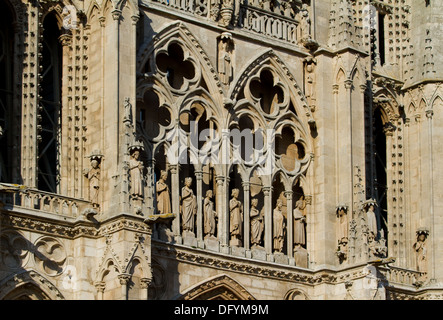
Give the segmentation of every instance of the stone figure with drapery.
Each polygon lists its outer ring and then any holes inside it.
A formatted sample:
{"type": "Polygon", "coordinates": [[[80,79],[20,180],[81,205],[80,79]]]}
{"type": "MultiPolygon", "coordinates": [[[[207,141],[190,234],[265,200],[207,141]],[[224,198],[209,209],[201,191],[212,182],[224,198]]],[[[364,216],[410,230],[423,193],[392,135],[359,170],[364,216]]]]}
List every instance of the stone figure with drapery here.
{"type": "Polygon", "coordinates": [[[277,200],[277,205],[273,212],[273,231],[274,247],[274,251],[277,252],[282,252],[284,243],[285,227],[285,219],[282,210],[283,205],[283,201],[280,199],[277,200]]]}
{"type": "Polygon", "coordinates": [[[130,192],[133,199],[142,199],[144,194],[143,189],[143,171],[144,167],[142,161],[139,160],[140,154],[139,149],[132,150],[131,156],[129,162],[129,172],[131,181],[131,185],[130,192]]]}
{"type": "Polygon", "coordinates": [[[197,212],[197,201],[193,191],[191,188],[192,182],[192,178],[188,176],[185,180],[185,185],[182,189],[181,200],[182,224],[183,230],[184,231],[194,232],[194,218],[197,212]]]}
{"type": "Polygon", "coordinates": [[[258,199],[254,197],[251,201],[250,215],[251,219],[251,244],[254,246],[260,246],[261,242],[262,234],[264,228],[263,223],[263,219],[264,219],[263,215],[257,208],[258,203],[258,199]]]}
{"type": "Polygon", "coordinates": [[[305,207],[305,201],[301,198],[296,202],[296,206],[293,212],[293,217],[294,221],[293,230],[293,240],[295,245],[298,245],[304,247],[306,244],[306,233],[305,229],[306,223],[306,219],[304,211],[305,207]]]}
{"type": "Polygon", "coordinates": [[[242,203],[238,199],[239,193],[239,189],[232,189],[232,198],[230,201],[230,229],[231,241],[232,245],[240,246],[241,244],[242,234],[243,230],[242,226],[243,222],[243,210],[242,203]]]}
{"type": "Polygon", "coordinates": [[[206,192],[206,196],[204,200],[204,234],[209,237],[215,237],[216,229],[216,222],[217,214],[214,210],[214,202],[211,200],[213,196],[213,193],[211,189],[206,192]]]}
{"type": "Polygon", "coordinates": [[[169,188],[166,182],[166,181],[168,177],[168,172],[163,170],[162,170],[160,174],[160,178],[157,182],[156,184],[157,204],[157,212],[158,214],[162,214],[171,213],[171,208],[170,195],[169,188]]]}

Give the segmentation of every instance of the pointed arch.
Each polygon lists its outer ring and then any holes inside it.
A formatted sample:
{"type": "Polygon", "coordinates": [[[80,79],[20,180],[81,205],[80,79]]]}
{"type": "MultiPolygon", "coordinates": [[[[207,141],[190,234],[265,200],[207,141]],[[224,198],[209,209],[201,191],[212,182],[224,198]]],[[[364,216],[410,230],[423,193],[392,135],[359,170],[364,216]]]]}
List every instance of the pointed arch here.
{"type": "Polygon", "coordinates": [[[20,273],[14,273],[3,279],[0,283],[0,300],[7,299],[5,300],[16,299],[33,299],[56,300],[64,300],[64,296],[62,294],[53,283],[39,273],[33,270],[26,270],[20,273]]]}
{"type": "Polygon", "coordinates": [[[231,101],[237,101],[239,98],[242,91],[253,78],[259,76],[261,71],[266,69],[273,71],[278,78],[278,83],[273,83],[284,87],[288,90],[290,99],[293,99],[296,112],[301,118],[303,123],[313,125],[315,122],[307,100],[301,88],[288,68],[283,61],[272,49],[268,49],[268,50],[254,57],[246,63],[246,67],[240,72],[237,75],[233,82],[234,84],[229,91],[228,96],[231,101]]]}
{"type": "Polygon", "coordinates": [[[155,64],[155,59],[159,52],[165,51],[170,43],[178,43],[184,47],[190,54],[184,56],[196,65],[198,76],[203,78],[210,94],[218,105],[223,105],[223,94],[222,85],[215,68],[211,63],[209,57],[197,39],[182,21],[176,21],[160,29],[152,40],[141,46],[137,54],[137,71],[141,74],[145,74],[145,76],[151,76],[159,72],[155,64]],[[144,68],[148,64],[149,68],[144,68]]]}
{"type": "Polygon", "coordinates": [[[185,291],[182,295],[177,298],[177,300],[256,300],[253,295],[248,292],[244,287],[235,280],[225,274],[221,275],[218,275],[202,282],[192,287],[185,291]]]}

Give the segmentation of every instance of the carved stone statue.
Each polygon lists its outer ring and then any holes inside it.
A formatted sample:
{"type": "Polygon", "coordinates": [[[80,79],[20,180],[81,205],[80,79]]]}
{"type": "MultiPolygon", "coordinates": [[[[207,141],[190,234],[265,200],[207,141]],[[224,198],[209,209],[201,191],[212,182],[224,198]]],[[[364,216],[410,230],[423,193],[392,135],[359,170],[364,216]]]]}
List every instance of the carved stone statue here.
{"type": "Polygon", "coordinates": [[[166,182],[166,181],[168,177],[168,172],[163,170],[162,170],[160,174],[160,178],[157,182],[156,184],[157,202],[157,213],[160,214],[171,213],[171,208],[170,195],[169,188],[166,182]]]}
{"type": "Polygon", "coordinates": [[[263,229],[264,231],[263,219],[264,219],[263,215],[257,208],[258,203],[258,199],[254,197],[251,201],[250,215],[251,219],[251,242],[252,246],[260,246],[262,237],[263,229]]]}
{"type": "Polygon", "coordinates": [[[209,189],[206,193],[206,196],[204,200],[204,232],[205,236],[210,237],[215,237],[216,229],[216,224],[217,214],[214,210],[214,202],[211,200],[213,196],[213,191],[209,189]]]}
{"type": "Polygon", "coordinates": [[[349,232],[347,212],[347,207],[345,206],[339,206],[337,209],[337,213],[338,223],[337,227],[338,243],[338,252],[337,252],[341,261],[346,259],[347,257],[347,253],[349,238],[349,232]]]}
{"type": "Polygon", "coordinates": [[[132,151],[131,156],[129,162],[129,171],[131,184],[130,193],[133,199],[142,199],[144,195],[143,186],[143,173],[144,167],[142,161],[139,160],[140,154],[140,150],[136,149],[132,151]]]}
{"type": "Polygon", "coordinates": [[[228,85],[231,80],[233,75],[232,60],[232,37],[230,33],[224,32],[220,38],[219,48],[218,70],[220,77],[220,79],[223,84],[228,85]]]}
{"type": "Polygon", "coordinates": [[[375,210],[375,206],[374,202],[369,202],[367,208],[366,214],[367,218],[367,226],[368,224],[369,233],[372,234],[372,238],[375,239],[377,238],[378,229],[377,228],[377,222],[375,213],[374,208],[375,210]]]}
{"type": "Polygon", "coordinates": [[[311,21],[309,17],[309,12],[306,4],[303,4],[303,7],[300,12],[300,19],[301,37],[301,41],[306,40],[311,38],[311,30],[310,32],[311,25],[311,21]]]}
{"type": "Polygon", "coordinates": [[[273,229],[274,251],[277,252],[282,252],[284,243],[285,227],[285,219],[282,211],[283,203],[281,199],[277,199],[277,205],[273,212],[273,229]]]}
{"type": "Polygon", "coordinates": [[[231,245],[237,246],[241,246],[241,241],[243,233],[243,227],[242,229],[243,219],[243,210],[242,203],[238,199],[239,193],[239,189],[232,189],[232,197],[230,201],[230,225],[231,245]]]}
{"type": "Polygon", "coordinates": [[[427,248],[426,241],[428,234],[429,233],[425,230],[418,230],[417,233],[417,241],[413,246],[416,256],[416,260],[417,270],[421,272],[427,272],[427,248]]]}
{"type": "Polygon", "coordinates": [[[293,237],[294,245],[305,246],[306,244],[306,229],[305,231],[306,223],[306,219],[304,211],[305,207],[305,203],[303,199],[299,199],[296,203],[295,209],[293,211],[293,215],[294,223],[293,230],[294,234],[293,237]]]}
{"type": "Polygon", "coordinates": [[[185,185],[182,189],[181,199],[182,203],[181,202],[182,223],[183,231],[188,231],[194,233],[194,218],[197,212],[197,201],[193,191],[191,188],[192,182],[192,178],[188,176],[185,180],[185,185]]]}
{"type": "Polygon", "coordinates": [[[91,169],[85,173],[85,177],[88,179],[89,183],[89,199],[91,202],[94,208],[100,207],[99,206],[99,201],[100,179],[100,167],[99,158],[91,158],[91,169]]]}

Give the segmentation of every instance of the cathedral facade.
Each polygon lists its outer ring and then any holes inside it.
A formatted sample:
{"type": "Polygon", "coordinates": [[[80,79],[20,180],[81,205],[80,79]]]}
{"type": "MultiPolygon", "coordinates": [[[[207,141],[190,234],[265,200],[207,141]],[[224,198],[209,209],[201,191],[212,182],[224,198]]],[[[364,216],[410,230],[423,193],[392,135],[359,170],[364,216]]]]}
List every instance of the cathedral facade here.
{"type": "Polygon", "coordinates": [[[443,237],[443,128],[438,127],[443,119],[443,43],[442,39],[443,3],[431,0],[0,0],[0,299],[133,300],[353,300],[443,299],[443,251],[438,249],[443,237]]]}

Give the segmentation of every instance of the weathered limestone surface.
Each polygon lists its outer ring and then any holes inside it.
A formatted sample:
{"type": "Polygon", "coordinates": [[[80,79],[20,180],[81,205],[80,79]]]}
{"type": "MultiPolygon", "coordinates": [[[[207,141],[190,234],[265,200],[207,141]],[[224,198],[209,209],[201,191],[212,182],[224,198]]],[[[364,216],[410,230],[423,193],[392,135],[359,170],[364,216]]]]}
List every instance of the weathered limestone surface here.
{"type": "Polygon", "coordinates": [[[160,0],[92,1],[2,0],[0,7],[0,299],[142,300],[153,299],[309,299],[313,300],[360,299],[442,299],[443,252],[438,249],[443,236],[443,146],[443,100],[441,84],[443,80],[443,5],[437,1],[392,0],[240,1],[209,0],[193,1],[160,0]]]}

